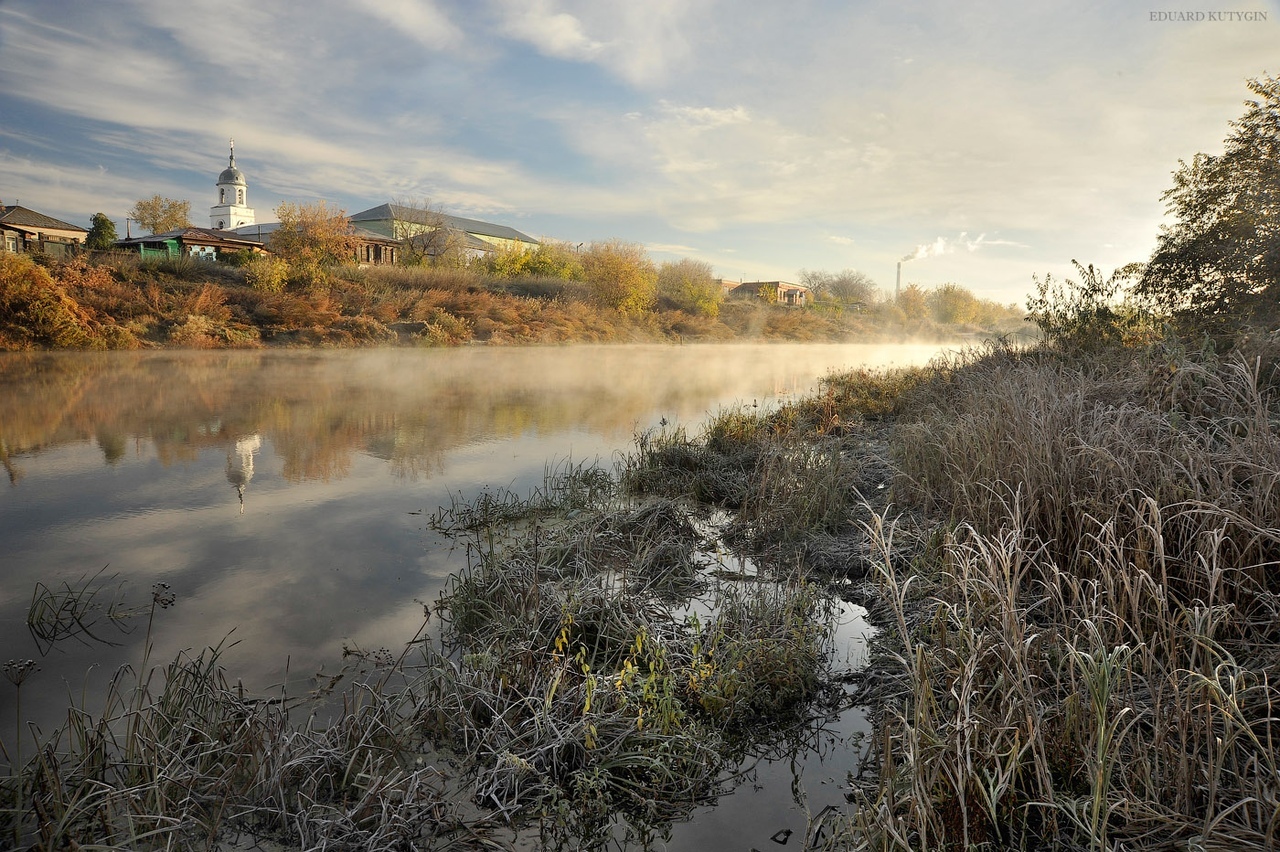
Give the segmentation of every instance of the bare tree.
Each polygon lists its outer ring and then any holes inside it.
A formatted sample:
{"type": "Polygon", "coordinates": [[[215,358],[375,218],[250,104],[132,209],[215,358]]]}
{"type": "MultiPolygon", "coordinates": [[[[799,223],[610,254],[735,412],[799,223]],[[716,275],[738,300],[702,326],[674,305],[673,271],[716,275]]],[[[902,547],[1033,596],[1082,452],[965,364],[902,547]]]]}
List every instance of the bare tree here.
{"type": "Polygon", "coordinates": [[[447,217],[440,208],[426,199],[393,199],[390,205],[392,213],[392,238],[400,241],[401,256],[405,263],[415,265],[434,263],[441,265],[460,265],[466,261],[466,235],[448,226],[447,217]]]}
{"type": "Polygon", "coordinates": [[[817,299],[824,299],[848,305],[859,305],[868,306],[877,301],[878,288],[874,281],[866,274],[851,268],[836,272],[802,270],[800,274],[801,283],[808,287],[817,299]]]}

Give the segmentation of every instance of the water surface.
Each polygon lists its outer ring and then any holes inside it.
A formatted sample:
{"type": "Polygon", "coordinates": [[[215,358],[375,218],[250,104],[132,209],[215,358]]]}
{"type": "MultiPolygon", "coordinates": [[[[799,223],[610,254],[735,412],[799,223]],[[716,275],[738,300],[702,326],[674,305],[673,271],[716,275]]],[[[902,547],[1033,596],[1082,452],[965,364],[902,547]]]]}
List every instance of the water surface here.
{"type": "MultiPolygon", "coordinates": [[[[69,698],[94,708],[94,696],[118,665],[141,660],[144,619],[99,622],[94,632],[115,644],[64,639],[44,655],[24,622],[36,585],[75,584],[100,572],[101,600],[144,607],[155,583],[167,583],[177,601],[155,619],[153,662],[222,642],[225,667],[253,691],[288,685],[293,695],[340,666],[343,646],[397,648],[413,634],[447,576],[465,562],[459,549],[427,528],[426,516],[455,497],[499,486],[522,492],[541,481],[548,464],[603,461],[629,451],[633,434],[663,422],[696,428],[709,413],[733,404],[770,406],[792,394],[808,392],[833,369],[924,363],[938,346],[793,345],[535,347],[440,350],[10,354],[0,356],[0,456],[9,484],[0,486],[0,643],[3,659],[36,658],[42,667],[23,688],[24,715],[46,730],[62,722],[69,698]]],[[[737,818],[724,803],[677,830],[671,848],[702,848],[714,832],[732,837],[737,818]]],[[[14,709],[7,692],[0,700],[0,731],[12,737],[14,709]]],[[[771,807],[795,813],[797,804],[774,793],[771,807]]],[[[732,807],[760,811],[744,792],[732,807]]]]}

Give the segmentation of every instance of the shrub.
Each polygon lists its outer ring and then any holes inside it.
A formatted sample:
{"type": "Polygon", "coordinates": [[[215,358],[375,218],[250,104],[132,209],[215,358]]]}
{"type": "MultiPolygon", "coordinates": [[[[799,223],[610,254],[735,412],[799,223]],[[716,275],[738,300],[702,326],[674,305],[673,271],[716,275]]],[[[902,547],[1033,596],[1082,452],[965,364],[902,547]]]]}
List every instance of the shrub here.
{"type": "Polygon", "coordinates": [[[582,259],[587,282],[597,305],[626,314],[640,314],[648,311],[655,305],[657,272],[643,247],[638,244],[612,240],[607,242],[593,243],[582,259]]]}
{"type": "Polygon", "coordinates": [[[289,264],[283,259],[266,255],[259,255],[249,262],[245,268],[245,279],[247,284],[256,290],[268,293],[278,293],[282,291],[289,276],[289,264]]]}
{"type": "Polygon", "coordinates": [[[723,297],[723,291],[709,263],[686,258],[679,261],[664,263],[659,269],[657,277],[657,294],[676,308],[697,316],[714,317],[718,315],[723,297]]]}
{"type": "Polygon", "coordinates": [[[1088,268],[1073,260],[1073,264],[1080,274],[1079,282],[1067,279],[1057,283],[1047,274],[1043,281],[1035,278],[1036,294],[1028,298],[1030,317],[1051,344],[1065,349],[1090,350],[1107,346],[1151,343],[1157,338],[1159,330],[1154,316],[1128,297],[1126,285],[1137,282],[1142,270],[1141,264],[1131,264],[1116,270],[1106,278],[1091,263],[1088,268]]]}
{"type": "Polygon", "coordinates": [[[85,349],[130,348],[137,343],[130,333],[113,325],[105,325],[67,293],[48,271],[26,255],[2,253],[0,257],[0,348],[22,349],[41,348],[81,348],[85,349]]]}

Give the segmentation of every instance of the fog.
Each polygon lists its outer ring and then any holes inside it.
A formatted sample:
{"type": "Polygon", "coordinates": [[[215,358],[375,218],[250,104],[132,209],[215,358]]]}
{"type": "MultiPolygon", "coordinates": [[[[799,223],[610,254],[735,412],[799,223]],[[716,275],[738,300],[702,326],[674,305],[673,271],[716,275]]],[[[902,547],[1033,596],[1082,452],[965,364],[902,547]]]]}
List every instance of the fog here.
{"type": "MultiPolygon", "coordinates": [[[[777,345],[656,346],[646,345],[371,351],[185,352],[5,355],[0,360],[0,452],[10,483],[0,487],[0,639],[8,658],[39,658],[42,668],[23,689],[24,706],[47,730],[65,709],[68,694],[92,694],[117,666],[140,660],[143,624],[99,625],[115,645],[66,639],[43,658],[24,623],[36,584],[76,583],[101,571],[102,602],[120,594],[129,606],[149,603],[151,583],[168,582],[178,601],[157,616],[154,661],[223,642],[226,667],[250,689],[267,689],[288,679],[294,695],[341,664],[343,644],[396,647],[411,636],[448,574],[463,565],[463,553],[427,528],[427,516],[454,497],[500,486],[522,491],[540,482],[548,464],[603,461],[629,449],[634,433],[664,421],[696,430],[708,413],[736,403],[765,406],[814,388],[820,377],[841,369],[923,363],[939,346],[777,345]]],[[[0,701],[0,730],[12,730],[12,705],[0,701]]]]}

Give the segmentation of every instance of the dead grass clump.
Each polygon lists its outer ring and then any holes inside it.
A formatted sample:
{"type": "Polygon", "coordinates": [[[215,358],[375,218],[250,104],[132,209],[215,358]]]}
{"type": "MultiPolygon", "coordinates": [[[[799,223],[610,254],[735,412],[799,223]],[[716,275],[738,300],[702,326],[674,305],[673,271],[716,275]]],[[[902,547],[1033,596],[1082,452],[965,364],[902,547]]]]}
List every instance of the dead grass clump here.
{"type": "MultiPolygon", "coordinates": [[[[613,814],[623,814],[626,829],[639,837],[717,792],[722,771],[732,765],[740,736],[756,736],[800,712],[813,698],[827,664],[829,631],[821,607],[822,593],[798,580],[717,585],[705,619],[674,616],[672,609],[710,581],[698,570],[705,544],[683,510],[669,500],[618,506],[612,489],[595,506],[578,499],[567,513],[543,514],[552,502],[544,492],[525,500],[484,494],[470,508],[455,505],[446,518],[461,521],[502,518],[501,530],[472,528],[470,567],[456,577],[436,607],[443,625],[443,656],[431,656],[421,723],[436,740],[465,756],[479,800],[518,821],[538,814],[547,842],[563,842],[567,836],[598,843],[610,829],[613,814]],[[536,518],[538,523],[513,528],[509,521],[536,518]]],[[[568,479],[576,493],[592,480],[579,472],[568,479]]]]}
{"type": "MultiPolygon", "coordinates": [[[[887,707],[875,745],[880,778],[855,790],[859,803],[844,848],[1005,847],[1058,843],[1067,848],[1147,848],[1171,843],[1269,848],[1280,834],[1280,770],[1272,744],[1277,734],[1277,656],[1231,638],[1240,631],[1235,609],[1221,602],[1233,578],[1212,555],[1207,566],[1220,582],[1217,594],[1206,600],[1180,602],[1167,590],[1161,573],[1129,563],[1113,524],[1095,522],[1090,577],[1059,567],[1050,551],[1020,526],[1017,504],[1009,505],[1009,525],[990,535],[963,526],[942,543],[940,574],[922,577],[895,563],[891,526],[878,522],[871,531],[883,555],[877,578],[890,609],[891,635],[883,646],[905,689],[900,701],[887,707]]],[[[1267,622],[1249,626],[1255,637],[1273,635],[1280,613],[1273,606],[1267,622]]],[[[1158,542],[1161,519],[1151,514],[1137,523],[1158,542]]]]}
{"type": "MultiPolygon", "coordinates": [[[[341,696],[341,714],[328,726],[292,722],[290,714],[306,702],[282,693],[272,697],[246,697],[243,686],[229,684],[216,647],[195,655],[183,653],[165,667],[151,667],[150,652],[157,614],[175,601],[166,585],[154,586],[150,608],[124,608],[116,597],[107,615],[113,620],[148,619],[140,665],[121,668],[109,685],[99,711],[84,705],[69,708],[67,725],[47,737],[34,729],[37,753],[24,758],[20,738],[2,751],[11,773],[0,781],[6,847],[46,850],[70,848],[214,848],[233,834],[270,838],[290,846],[395,850],[431,837],[445,837],[465,821],[446,789],[446,775],[423,761],[423,734],[411,723],[420,695],[405,686],[403,662],[387,653],[363,655],[344,673],[353,685],[341,696]]],[[[32,618],[65,627],[71,611],[75,637],[98,591],[88,582],[34,599],[32,618]]],[[[21,695],[22,682],[38,674],[38,667],[10,662],[3,669],[21,695]]],[[[464,824],[477,838],[486,826],[474,817],[464,824]]]]}

